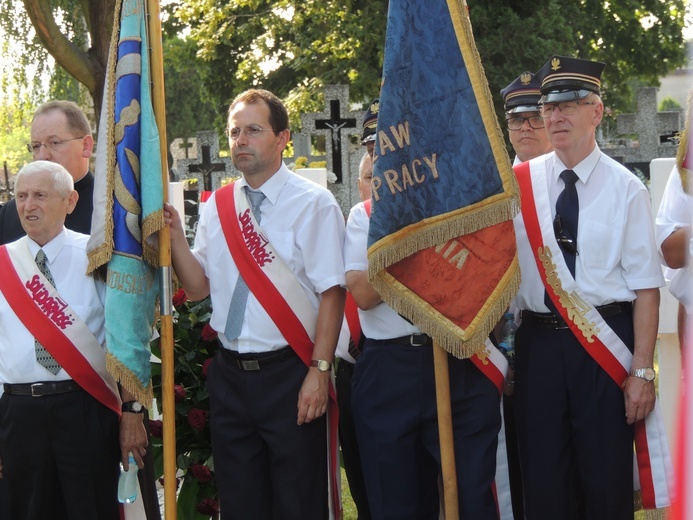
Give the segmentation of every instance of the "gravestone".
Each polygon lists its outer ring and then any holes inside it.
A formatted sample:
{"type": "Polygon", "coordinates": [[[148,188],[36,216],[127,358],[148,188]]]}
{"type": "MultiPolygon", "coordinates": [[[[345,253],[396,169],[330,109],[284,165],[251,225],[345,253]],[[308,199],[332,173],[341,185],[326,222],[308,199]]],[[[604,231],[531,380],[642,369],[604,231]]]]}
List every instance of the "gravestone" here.
{"type": "Polygon", "coordinates": [[[334,183],[328,183],[328,187],[335,196],[343,212],[347,214],[352,205],[358,201],[356,182],[358,175],[358,166],[360,159],[358,152],[363,150],[360,146],[352,144],[352,136],[360,136],[362,130],[361,125],[363,113],[348,111],[349,105],[349,87],[345,85],[328,85],[324,87],[325,111],[318,113],[310,113],[301,115],[302,135],[325,135],[327,171],[335,173],[336,179],[334,183]],[[355,155],[359,156],[354,165],[355,155]]]}
{"type": "Polygon", "coordinates": [[[284,156],[283,161],[287,166],[294,165],[296,161],[299,157],[303,157],[307,158],[308,163],[326,161],[325,155],[317,156],[312,155],[311,136],[302,132],[300,133],[291,133],[291,140],[293,145],[294,155],[292,156],[284,156]]]}
{"type": "Polygon", "coordinates": [[[623,145],[614,147],[605,147],[603,151],[610,156],[622,163],[632,171],[636,169],[641,170],[649,179],[649,163],[656,158],[676,157],[677,145],[671,138],[683,129],[682,111],[657,112],[656,95],[657,89],[653,87],[639,88],[637,95],[638,112],[634,114],[626,114],[617,116],[617,129],[619,134],[633,134],[637,135],[638,146],[623,145]]]}
{"type": "Polygon", "coordinates": [[[179,181],[187,179],[198,179],[198,191],[213,191],[222,186],[221,181],[226,178],[240,177],[240,173],[234,167],[231,159],[227,157],[219,157],[219,139],[217,133],[213,131],[197,132],[197,154],[196,158],[178,159],[176,166],[179,181]]]}

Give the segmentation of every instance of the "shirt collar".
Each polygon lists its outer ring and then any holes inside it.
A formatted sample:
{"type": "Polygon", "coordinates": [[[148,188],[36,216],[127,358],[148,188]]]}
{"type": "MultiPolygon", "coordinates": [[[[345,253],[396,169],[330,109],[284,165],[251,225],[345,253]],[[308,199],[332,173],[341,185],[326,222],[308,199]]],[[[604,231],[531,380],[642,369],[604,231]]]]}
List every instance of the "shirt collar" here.
{"type": "MultiPolygon", "coordinates": [[[[290,170],[286,167],[282,160],[282,163],[278,171],[273,174],[257,191],[262,192],[272,205],[275,205],[281,191],[284,186],[288,181],[289,177],[291,174],[290,170]]],[[[241,187],[246,186],[252,190],[243,176],[240,181],[241,183],[241,187]]]]}
{"type": "MultiPolygon", "coordinates": [[[[599,161],[601,156],[601,152],[596,142],[593,151],[584,159],[574,167],[572,169],[583,184],[587,183],[590,176],[599,161]]],[[[555,176],[553,181],[558,184],[559,182],[561,172],[569,168],[566,167],[554,152],[554,166],[553,171],[555,176]]]]}
{"type": "Polygon", "coordinates": [[[28,246],[31,253],[34,258],[40,249],[43,249],[49,263],[53,262],[60,252],[65,244],[67,237],[67,230],[64,226],[62,231],[48,243],[41,247],[37,243],[27,236],[28,246]]]}

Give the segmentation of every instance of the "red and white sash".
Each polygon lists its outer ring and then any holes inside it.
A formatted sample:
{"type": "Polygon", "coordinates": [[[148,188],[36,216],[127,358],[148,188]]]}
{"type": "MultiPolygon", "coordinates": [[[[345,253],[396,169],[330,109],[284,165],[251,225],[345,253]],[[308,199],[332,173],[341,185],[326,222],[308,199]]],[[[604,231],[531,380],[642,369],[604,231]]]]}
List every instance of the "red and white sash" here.
{"type": "MultiPolygon", "coordinates": [[[[233,259],[248,287],[271,318],[291,347],[306,365],[310,367],[317,323],[317,313],[312,307],[294,274],[274,250],[256,220],[240,185],[236,182],[217,190],[215,194],[221,226],[233,259]]],[[[329,392],[328,421],[328,469],[330,477],[329,489],[331,512],[335,518],[341,518],[341,491],[339,483],[338,432],[338,411],[334,381],[330,380],[329,392]]]]}
{"type": "Polygon", "coordinates": [[[495,385],[501,396],[500,410],[501,426],[498,436],[496,459],[496,473],[494,481],[494,492],[496,499],[496,503],[500,520],[510,520],[514,518],[512,507],[511,493],[509,475],[509,467],[507,455],[507,445],[503,412],[502,395],[503,386],[508,367],[507,359],[503,355],[493,344],[490,339],[486,339],[484,350],[473,355],[470,359],[475,366],[495,385]]]}
{"type": "MultiPolygon", "coordinates": [[[[539,158],[514,167],[520,190],[523,221],[539,273],[550,297],[559,312],[583,347],[614,381],[620,388],[626,380],[632,363],[632,353],[585,296],[571,274],[558,245],[554,233],[547,185],[544,158],[539,158]]],[[[644,421],[635,422],[635,467],[634,482],[635,490],[641,490],[643,507],[647,509],[666,507],[671,504],[670,491],[672,484],[672,466],[659,403],[657,401],[653,410],[644,421]]]]}
{"type": "Polygon", "coordinates": [[[52,285],[39,270],[28,248],[27,239],[24,238],[0,248],[0,289],[10,306],[22,323],[79,385],[105,406],[111,409],[120,416],[121,412],[121,402],[116,383],[106,369],[106,357],[103,349],[86,325],[60,296],[52,285]]]}

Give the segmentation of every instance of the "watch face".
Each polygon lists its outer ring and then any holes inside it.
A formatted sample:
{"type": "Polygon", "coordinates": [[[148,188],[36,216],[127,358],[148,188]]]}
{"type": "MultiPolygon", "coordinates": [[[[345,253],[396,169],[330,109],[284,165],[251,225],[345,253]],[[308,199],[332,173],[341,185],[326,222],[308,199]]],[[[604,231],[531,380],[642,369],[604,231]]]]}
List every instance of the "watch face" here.
{"type": "Polygon", "coordinates": [[[644,371],[644,378],[649,382],[654,381],[656,374],[653,368],[646,368],[644,371]]]}

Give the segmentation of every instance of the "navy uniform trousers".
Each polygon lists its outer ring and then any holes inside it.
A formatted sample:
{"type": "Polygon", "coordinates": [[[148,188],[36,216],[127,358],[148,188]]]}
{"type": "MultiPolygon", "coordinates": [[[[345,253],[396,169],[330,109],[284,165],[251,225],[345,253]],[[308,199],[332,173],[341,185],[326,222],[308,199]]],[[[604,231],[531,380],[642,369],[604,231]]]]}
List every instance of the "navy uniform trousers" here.
{"type": "MultiPolygon", "coordinates": [[[[623,391],[597,364],[568,329],[551,329],[523,321],[516,336],[515,407],[525,504],[526,520],[570,520],[584,517],[593,520],[633,520],[633,428],[626,423],[623,391]],[[578,513],[583,506],[586,511],[578,513]]],[[[633,345],[633,325],[631,312],[625,312],[605,320],[632,351],[633,345]]]]}
{"type": "Polygon", "coordinates": [[[120,520],[117,498],[120,454],[118,416],[82,389],[74,392],[38,397],[4,394],[0,400],[0,454],[4,466],[3,473],[8,485],[12,520],[120,520]]]}
{"type": "MultiPolygon", "coordinates": [[[[432,346],[411,346],[367,339],[355,366],[352,388],[352,404],[371,512],[373,519],[422,520],[437,520],[439,512],[438,478],[440,474],[440,453],[432,346]]],[[[460,518],[479,520],[497,520],[497,511],[492,489],[496,465],[497,438],[500,427],[500,398],[497,387],[468,360],[460,360],[448,355],[460,518]]]]}
{"type": "Polygon", "coordinates": [[[239,365],[239,358],[235,358],[223,348],[216,356],[208,369],[208,384],[211,408],[210,413],[213,453],[222,519],[283,520],[323,520],[328,518],[327,471],[327,436],[325,415],[308,423],[297,425],[299,391],[308,369],[294,352],[266,365],[263,360],[277,355],[273,353],[241,356],[243,360],[259,359],[259,370],[243,370],[239,365]]]}

